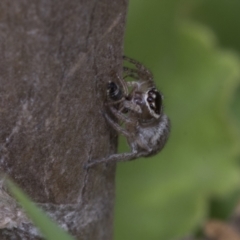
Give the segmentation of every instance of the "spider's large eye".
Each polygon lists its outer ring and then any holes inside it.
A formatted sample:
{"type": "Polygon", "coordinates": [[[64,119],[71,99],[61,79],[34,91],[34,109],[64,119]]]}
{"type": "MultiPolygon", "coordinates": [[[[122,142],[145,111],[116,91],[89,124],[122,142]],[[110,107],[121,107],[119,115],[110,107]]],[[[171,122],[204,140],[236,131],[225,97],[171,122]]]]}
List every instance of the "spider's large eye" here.
{"type": "Polygon", "coordinates": [[[153,88],[149,90],[147,94],[148,94],[147,101],[150,107],[154,112],[155,114],[160,115],[162,106],[162,97],[158,90],[155,88],[153,88]]]}
{"type": "Polygon", "coordinates": [[[108,82],[107,87],[107,93],[110,99],[115,101],[120,100],[123,96],[122,92],[118,85],[116,83],[112,82],[108,82]]]}

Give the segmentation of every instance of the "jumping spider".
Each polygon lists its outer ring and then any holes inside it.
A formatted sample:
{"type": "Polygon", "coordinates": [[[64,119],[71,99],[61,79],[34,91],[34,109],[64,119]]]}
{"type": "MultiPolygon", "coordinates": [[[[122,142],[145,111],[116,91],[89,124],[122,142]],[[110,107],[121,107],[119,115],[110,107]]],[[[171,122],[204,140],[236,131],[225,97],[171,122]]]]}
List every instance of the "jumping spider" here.
{"type": "Polygon", "coordinates": [[[124,74],[123,78],[118,77],[121,87],[114,82],[109,82],[107,88],[108,101],[106,106],[118,121],[114,120],[107,113],[103,113],[106,120],[117,132],[123,134],[126,138],[131,149],[131,153],[124,153],[114,154],[87,164],[87,168],[99,163],[126,161],[132,160],[141,157],[146,157],[157,154],[163,148],[168,138],[170,130],[170,122],[167,116],[163,112],[163,108],[162,101],[163,97],[161,93],[156,89],[153,78],[152,73],[140,63],[128,57],[123,57],[123,59],[136,66],[135,68],[123,67],[124,74]],[[132,81],[128,81],[127,78],[135,79],[132,81]]]}

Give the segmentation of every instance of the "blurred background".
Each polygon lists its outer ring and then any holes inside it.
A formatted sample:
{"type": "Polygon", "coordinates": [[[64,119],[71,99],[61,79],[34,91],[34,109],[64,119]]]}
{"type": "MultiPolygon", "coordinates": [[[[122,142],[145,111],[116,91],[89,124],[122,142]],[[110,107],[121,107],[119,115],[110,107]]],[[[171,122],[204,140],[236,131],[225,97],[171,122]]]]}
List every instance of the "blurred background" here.
{"type": "MultiPolygon", "coordinates": [[[[125,55],[140,61],[153,72],[157,86],[164,95],[165,111],[171,120],[172,126],[171,134],[168,143],[162,152],[156,156],[126,163],[119,163],[117,170],[117,184],[115,218],[115,240],[170,240],[179,238],[199,231],[207,219],[214,218],[226,220],[231,216],[232,212],[240,198],[240,158],[240,66],[239,56],[240,52],[240,0],[153,0],[149,1],[141,0],[130,0],[125,39],[125,55]]],[[[120,139],[120,151],[129,151],[124,139],[120,139]]]]}

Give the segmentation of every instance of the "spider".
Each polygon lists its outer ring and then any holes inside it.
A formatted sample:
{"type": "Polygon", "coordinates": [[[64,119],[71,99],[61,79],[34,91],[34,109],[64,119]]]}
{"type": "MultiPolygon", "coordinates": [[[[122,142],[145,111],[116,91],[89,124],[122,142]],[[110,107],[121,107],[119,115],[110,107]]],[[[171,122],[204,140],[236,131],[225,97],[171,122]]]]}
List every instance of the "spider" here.
{"type": "Polygon", "coordinates": [[[108,101],[105,106],[110,110],[111,115],[113,115],[117,121],[112,118],[109,114],[103,113],[106,120],[111,126],[114,129],[119,133],[126,137],[128,143],[132,151],[128,153],[123,153],[113,154],[104,158],[95,160],[87,164],[86,168],[88,168],[100,163],[127,161],[133,160],[140,157],[146,157],[154,155],[162,150],[167,141],[170,130],[170,122],[168,118],[164,113],[162,104],[163,96],[156,88],[154,82],[152,73],[147,68],[137,61],[124,56],[123,59],[136,66],[135,68],[123,67],[124,74],[123,78],[118,77],[121,87],[114,82],[109,82],[107,86],[107,91],[108,101]],[[130,77],[134,81],[127,81],[130,77]]]}

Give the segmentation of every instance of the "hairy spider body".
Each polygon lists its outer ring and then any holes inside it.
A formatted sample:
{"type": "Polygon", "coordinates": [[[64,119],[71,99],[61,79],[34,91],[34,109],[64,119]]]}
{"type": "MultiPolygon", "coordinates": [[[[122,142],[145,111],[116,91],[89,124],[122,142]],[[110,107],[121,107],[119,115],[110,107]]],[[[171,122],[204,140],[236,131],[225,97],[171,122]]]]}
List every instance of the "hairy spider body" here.
{"type": "Polygon", "coordinates": [[[153,155],[161,151],[167,141],[170,130],[170,122],[167,116],[163,112],[163,107],[162,102],[163,96],[156,88],[153,79],[152,73],[140,63],[130,58],[122,57],[126,60],[135,65],[136,69],[125,67],[123,68],[125,75],[123,78],[118,77],[119,82],[121,86],[120,86],[114,82],[108,82],[107,89],[108,100],[106,106],[118,121],[112,119],[109,114],[103,113],[106,120],[117,132],[125,136],[131,149],[131,153],[124,153],[114,154],[87,164],[87,168],[99,163],[115,162],[132,160],[141,157],[145,157],[153,155]],[[133,81],[125,80],[130,77],[135,80],[133,81]]]}
{"type": "Polygon", "coordinates": [[[169,121],[166,115],[162,115],[160,121],[148,123],[141,124],[141,123],[137,126],[133,126],[131,123],[127,124],[126,122],[125,127],[128,132],[130,131],[134,131],[134,132],[133,136],[128,136],[127,138],[129,146],[130,145],[132,152],[136,153],[139,152],[143,152],[144,156],[150,156],[155,154],[161,150],[164,146],[166,142],[168,134],[169,134],[169,121]]]}

